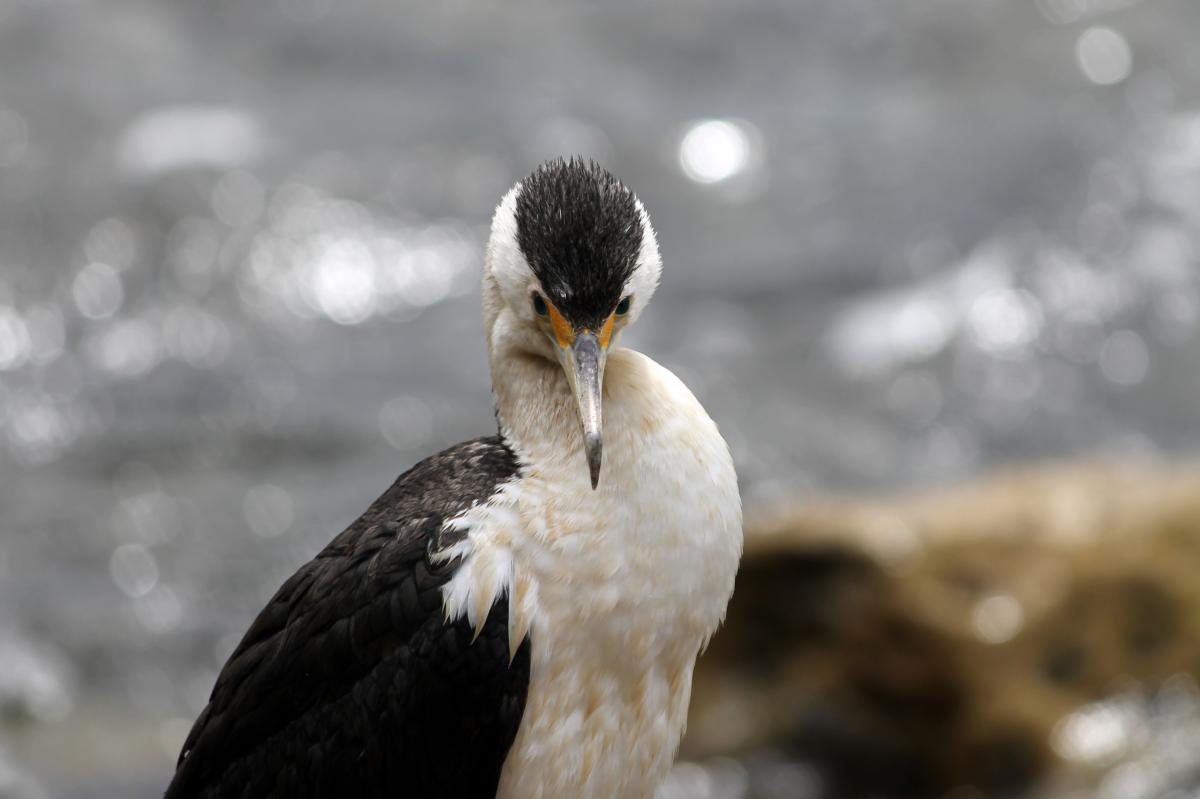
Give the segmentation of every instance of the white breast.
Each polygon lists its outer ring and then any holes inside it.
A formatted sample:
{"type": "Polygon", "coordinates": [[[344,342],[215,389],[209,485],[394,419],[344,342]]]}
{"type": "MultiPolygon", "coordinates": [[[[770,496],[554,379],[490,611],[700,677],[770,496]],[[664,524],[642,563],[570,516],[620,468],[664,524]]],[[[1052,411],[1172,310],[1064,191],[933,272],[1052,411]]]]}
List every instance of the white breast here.
{"type": "Polygon", "coordinates": [[[531,682],[523,722],[503,768],[499,797],[506,799],[571,796],[583,799],[648,799],[666,776],[684,727],[694,660],[723,617],[741,552],[741,508],[732,461],[715,425],[685,386],[668,371],[636,352],[614,349],[606,372],[604,407],[605,460],[598,491],[592,492],[580,444],[564,446],[562,437],[548,436],[546,442],[514,442],[526,465],[523,474],[492,501],[463,515],[453,523],[469,532],[461,552],[467,559],[445,591],[449,617],[465,614],[477,624],[501,591],[510,591],[510,633],[514,649],[528,629],[532,636],[531,682]]]}

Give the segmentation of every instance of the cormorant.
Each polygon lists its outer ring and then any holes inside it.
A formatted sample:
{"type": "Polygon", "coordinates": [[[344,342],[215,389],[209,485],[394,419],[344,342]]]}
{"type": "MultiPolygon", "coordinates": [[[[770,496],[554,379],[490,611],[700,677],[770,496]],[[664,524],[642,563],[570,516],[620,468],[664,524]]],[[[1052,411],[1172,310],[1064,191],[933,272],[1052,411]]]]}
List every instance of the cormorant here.
{"type": "Polygon", "coordinates": [[[391,799],[650,799],[667,775],[684,728],[694,662],[725,614],[742,546],[741,507],[732,460],[715,424],[680,379],[650,358],[615,344],[622,330],[642,314],[659,281],[661,263],[655,234],[642,203],[617,179],[594,163],[573,159],[545,163],[506,194],[495,212],[485,258],[482,303],[499,434],[453,446],[406,471],[364,514],[283,584],[235,648],[183,747],[166,799],[209,797],[387,797],[391,799]]]}

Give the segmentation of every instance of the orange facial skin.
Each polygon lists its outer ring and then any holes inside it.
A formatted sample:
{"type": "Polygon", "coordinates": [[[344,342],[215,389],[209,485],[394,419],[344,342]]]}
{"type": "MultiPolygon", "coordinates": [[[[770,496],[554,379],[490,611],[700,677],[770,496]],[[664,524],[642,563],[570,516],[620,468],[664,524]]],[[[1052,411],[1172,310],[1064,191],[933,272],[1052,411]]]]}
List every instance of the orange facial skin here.
{"type": "MultiPolygon", "coordinates": [[[[559,346],[566,348],[571,346],[574,342],[576,333],[570,324],[547,298],[545,301],[548,308],[550,323],[559,346]]],[[[602,348],[607,349],[612,337],[615,321],[615,313],[608,316],[597,335],[599,343],[602,348]]]]}
{"type": "Polygon", "coordinates": [[[601,348],[607,350],[611,339],[614,327],[614,322],[615,314],[610,314],[604,323],[599,333],[598,338],[601,348]]]}
{"type": "Polygon", "coordinates": [[[572,327],[553,304],[547,299],[545,301],[549,311],[550,322],[559,346],[565,348],[569,347],[574,341],[575,337],[575,333],[572,327]]]}

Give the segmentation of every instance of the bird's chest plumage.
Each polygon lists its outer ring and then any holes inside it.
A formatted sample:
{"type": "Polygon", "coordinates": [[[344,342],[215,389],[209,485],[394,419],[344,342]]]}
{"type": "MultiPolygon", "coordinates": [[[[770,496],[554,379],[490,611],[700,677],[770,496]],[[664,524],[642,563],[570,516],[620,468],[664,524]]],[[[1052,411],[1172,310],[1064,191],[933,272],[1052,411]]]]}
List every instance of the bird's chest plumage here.
{"type": "Polygon", "coordinates": [[[510,591],[510,632],[517,641],[529,631],[532,653],[528,698],[517,738],[505,762],[498,796],[508,799],[561,796],[648,799],[666,776],[684,726],[695,658],[723,617],[741,550],[741,516],[735,478],[726,445],[695,400],[657,415],[606,400],[609,457],[599,491],[591,491],[581,451],[533,456],[522,477],[509,485],[500,500],[472,511],[467,559],[447,594],[448,611],[480,615],[498,591],[510,591]]]}
{"type": "Polygon", "coordinates": [[[502,775],[500,797],[572,796],[649,798],[668,770],[685,723],[693,666],[699,651],[718,624],[730,591],[736,552],[696,505],[667,516],[657,513],[665,486],[659,484],[656,502],[611,502],[616,493],[600,494],[582,508],[556,511],[554,500],[542,512],[554,538],[525,540],[513,549],[515,580],[520,585],[524,573],[535,584],[536,602],[529,607],[532,651],[530,687],[524,717],[502,775]]]}

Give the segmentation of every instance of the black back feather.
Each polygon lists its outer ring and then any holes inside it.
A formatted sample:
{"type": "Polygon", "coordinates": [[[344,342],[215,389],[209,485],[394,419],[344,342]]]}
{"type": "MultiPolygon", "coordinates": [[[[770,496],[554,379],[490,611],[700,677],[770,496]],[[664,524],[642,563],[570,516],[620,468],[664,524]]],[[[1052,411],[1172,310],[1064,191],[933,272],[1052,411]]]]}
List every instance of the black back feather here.
{"type": "Polygon", "coordinates": [[[441,536],[444,522],[487,498],[519,471],[516,457],[500,438],[485,438],[458,445],[420,463],[404,474],[355,522],[288,580],[259,615],[220,673],[209,702],[188,737],[165,799],[494,799],[503,763],[522,718],[529,678],[530,644],[526,637],[510,664],[506,597],[499,598],[478,633],[463,619],[445,620],[442,589],[460,563],[438,564],[429,553],[453,542],[441,536]]]}

